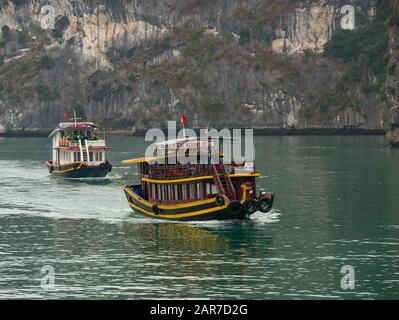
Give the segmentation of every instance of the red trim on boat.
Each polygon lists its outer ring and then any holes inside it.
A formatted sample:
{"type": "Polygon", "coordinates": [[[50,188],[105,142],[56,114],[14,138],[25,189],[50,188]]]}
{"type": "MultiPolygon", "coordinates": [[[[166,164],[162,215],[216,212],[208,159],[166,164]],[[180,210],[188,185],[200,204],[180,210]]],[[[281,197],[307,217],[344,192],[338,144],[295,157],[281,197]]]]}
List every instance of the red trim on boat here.
{"type": "MultiPolygon", "coordinates": [[[[78,147],[56,147],[53,149],[59,149],[73,151],[80,151],[80,148],[78,147]]],[[[96,146],[89,146],[89,150],[108,150],[111,148],[104,146],[100,146],[102,147],[96,146]]]]}

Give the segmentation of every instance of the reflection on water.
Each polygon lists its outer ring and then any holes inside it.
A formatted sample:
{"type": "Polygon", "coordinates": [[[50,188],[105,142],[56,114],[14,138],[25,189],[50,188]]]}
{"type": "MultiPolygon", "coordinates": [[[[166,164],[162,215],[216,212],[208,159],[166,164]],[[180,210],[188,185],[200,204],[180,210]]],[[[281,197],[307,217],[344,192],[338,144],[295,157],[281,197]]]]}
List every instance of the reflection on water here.
{"type": "Polygon", "coordinates": [[[122,159],[142,155],[146,146],[140,138],[111,138],[110,162],[115,166],[107,179],[89,180],[65,180],[49,176],[43,161],[48,156],[47,139],[0,139],[0,298],[247,298],[251,299],[296,298],[397,298],[399,290],[399,218],[397,214],[399,206],[399,150],[385,148],[383,137],[256,137],[257,151],[257,166],[265,175],[258,180],[259,188],[276,192],[275,208],[270,214],[256,213],[250,221],[178,223],[158,221],[136,215],[128,208],[121,187],[137,179],[137,171],[119,164],[122,159]],[[344,291],[340,286],[342,265],[353,265],[356,272],[356,289],[344,291]],[[41,268],[46,264],[55,268],[55,289],[47,291],[40,288],[41,268]]]}
{"type": "Polygon", "coordinates": [[[64,186],[69,185],[75,188],[77,184],[86,184],[92,186],[108,185],[112,184],[112,181],[108,178],[73,178],[75,179],[70,178],[66,178],[55,176],[51,176],[52,180],[53,178],[56,183],[59,183],[64,186]]]}

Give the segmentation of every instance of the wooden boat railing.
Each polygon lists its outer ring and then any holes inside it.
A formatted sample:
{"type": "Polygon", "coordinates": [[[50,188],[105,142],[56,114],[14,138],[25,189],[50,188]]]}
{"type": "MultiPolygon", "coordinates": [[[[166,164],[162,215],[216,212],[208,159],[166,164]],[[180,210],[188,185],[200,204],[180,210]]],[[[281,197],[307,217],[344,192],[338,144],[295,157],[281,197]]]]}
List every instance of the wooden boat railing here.
{"type": "Polygon", "coordinates": [[[197,164],[193,165],[153,165],[149,166],[147,172],[147,176],[152,178],[159,179],[169,179],[186,178],[200,176],[206,176],[213,175],[211,167],[207,164],[197,164]]]}
{"type": "Polygon", "coordinates": [[[227,192],[233,197],[235,197],[234,187],[228,175],[235,172],[235,167],[221,163],[215,164],[190,164],[180,165],[182,164],[173,165],[157,164],[145,166],[145,169],[141,172],[144,176],[155,179],[168,179],[172,180],[174,179],[195,177],[208,176],[215,176],[215,171],[222,177],[221,184],[227,186],[223,188],[228,190],[227,192]]]}

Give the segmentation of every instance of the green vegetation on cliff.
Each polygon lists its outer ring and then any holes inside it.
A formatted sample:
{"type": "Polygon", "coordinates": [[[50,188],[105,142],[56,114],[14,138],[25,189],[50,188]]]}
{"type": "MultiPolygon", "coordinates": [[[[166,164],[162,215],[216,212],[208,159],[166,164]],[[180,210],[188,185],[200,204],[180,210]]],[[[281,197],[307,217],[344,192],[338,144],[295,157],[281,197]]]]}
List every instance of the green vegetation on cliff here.
{"type": "MultiPolygon", "coordinates": [[[[63,9],[55,21],[55,30],[43,30],[36,19],[29,18],[31,7],[15,7],[15,12],[23,21],[14,20],[9,8],[3,10],[12,28],[4,25],[0,38],[0,121],[6,105],[16,110],[28,121],[37,108],[53,108],[55,115],[62,116],[62,112],[80,105],[81,112],[114,129],[146,128],[152,126],[161,126],[184,111],[193,126],[314,127],[330,127],[352,125],[370,128],[379,128],[381,120],[380,112],[389,90],[388,80],[396,75],[396,63],[392,56],[399,53],[399,46],[390,44],[390,29],[399,23],[399,14],[388,5],[393,1],[377,1],[377,9],[373,10],[374,1],[348,0],[356,9],[356,29],[352,31],[340,30],[338,21],[341,17],[339,4],[335,1],[256,0],[252,1],[230,0],[178,0],[171,3],[138,0],[133,8],[131,1],[85,0],[72,2],[60,0],[59,4],[63,9]],[[323,55],[322,46],[333,35],[325,45],[323,55]]],[[[35,127],[41,127],[40,120],[36,120],[35,127]]],[[[38,1],[34,7],[39,8],[42,2],[38,1]]]]}
{"type": "Polygon", "coordinates": [[[358,17],[358,25],[356,30],[339,30],[335,32],[331,39],[325,46],[325,56],[339,59],[348,65],[346,79],[351,82],[363,79],[363,92],[368,93],[379,92],[383,97],[384,93],[384,84],[389,73],[391,73],[394,66],[390,63],[388,55],[389,31],[388,33],[387,21],[391,20],[396,16],[396,12],[392,13],[392,9],[387,2],[379,2],[377,9],[377,16],[373,19],[362,17],[358,17]]]}

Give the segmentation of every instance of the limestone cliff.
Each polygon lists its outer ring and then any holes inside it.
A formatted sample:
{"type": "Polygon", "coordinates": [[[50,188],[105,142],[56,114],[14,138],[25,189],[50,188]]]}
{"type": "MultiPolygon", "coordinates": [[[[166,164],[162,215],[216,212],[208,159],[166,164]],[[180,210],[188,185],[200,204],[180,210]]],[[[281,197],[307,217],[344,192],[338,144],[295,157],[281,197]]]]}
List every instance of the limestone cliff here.
{"type": "Polygon", "coordinates": [[[350,0],[345,1],[325,0],[296,1],[292,0],[88,0],[73,1],[61,0],[0,0],[0,131],[21,131],[49,130],[62,118],[62,114],[73,110],[113,130],[143,129],[155,126],[165,126],[166,120],[175,119],[184,111],[192,127],[217,126],[271,128],[341,128],[347,126],[374,129],[383,127],[387,107],[383,95],[371,90],[362,90],[366,82],[375,83],[374,74],[367,69],[358,71],[358,77],[350,78],[352,64],[325,54],[324,47],[341,27],[341,23],[346,13],[341,12],[343,6],[352,5],[360,24],[375,19],[379,9],[378,1],[350,0]]]}

